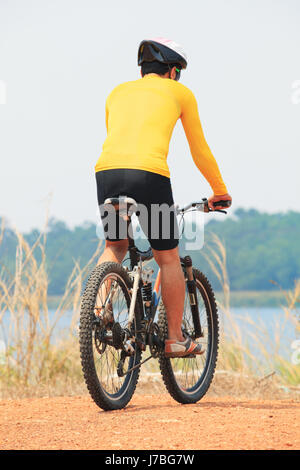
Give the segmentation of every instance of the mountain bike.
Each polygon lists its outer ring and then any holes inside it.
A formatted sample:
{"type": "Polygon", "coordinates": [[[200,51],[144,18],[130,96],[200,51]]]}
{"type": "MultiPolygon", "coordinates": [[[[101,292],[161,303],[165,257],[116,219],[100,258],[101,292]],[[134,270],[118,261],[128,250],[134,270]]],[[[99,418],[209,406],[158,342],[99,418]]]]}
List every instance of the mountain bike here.
{"type": "MultiPolygon", "coordinates": [[[[114,410],[124,408],[132,398],[137,385],[142,364],[152,359],[157,359],[164,383],[171,396],[178,402],[183,404],[196,403],[205,395],[213,379],[218,354],[219,332],[219,324],[217,307],[214,292],[206,276],[194,267],[190,256],[180,257],[186,285],[186,293],[182,325],[182,333],[201,343],[204,350],[202,355],[192,355],[178,358],[166,358],[164,354],[164,342],[168,335],[168,327],[166,313],[160,294],[160,269],[157,274],[156,279],[152,282],[153,270],[144,265],[153,258],[152,248],[142,252],[135,244],[134,238],[128,232],[130,268],[114,262],[105,262],[95,267],[89,277],[82,297],[80,314],[79,337],[82,370],[89,393],[97,405],[104,410],[114,410]],[[142,360],[142,353],[149,350],[148,357],[142,360]]],[[[131,198],[123,197],[106,199],[105,204],[122,212],[130,225],[132,215],[137,209],[137,203],[131,198]]],[[[211,212],[206,198],[199,202],[193,202],[182,208],[176,208],[176,214],[183,216],[191,210],[211,212]]],[[[228,201],[219,201],[217,206],[230,207],[228,201]]]]}

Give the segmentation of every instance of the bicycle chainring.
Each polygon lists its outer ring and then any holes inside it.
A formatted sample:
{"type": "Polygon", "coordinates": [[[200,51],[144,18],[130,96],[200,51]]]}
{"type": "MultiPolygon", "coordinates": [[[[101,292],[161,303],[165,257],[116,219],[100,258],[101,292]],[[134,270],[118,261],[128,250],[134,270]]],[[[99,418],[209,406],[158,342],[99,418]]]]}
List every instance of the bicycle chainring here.
{"type": "Polygon", "coordinates": [[[151,355],[155,358],[157,358],[162,351],[164,344],[161,333],[159,327],[155,322],[151,326],[151,332],[150,330],[151,339],[150,346],[149,344],[151,355]]]}

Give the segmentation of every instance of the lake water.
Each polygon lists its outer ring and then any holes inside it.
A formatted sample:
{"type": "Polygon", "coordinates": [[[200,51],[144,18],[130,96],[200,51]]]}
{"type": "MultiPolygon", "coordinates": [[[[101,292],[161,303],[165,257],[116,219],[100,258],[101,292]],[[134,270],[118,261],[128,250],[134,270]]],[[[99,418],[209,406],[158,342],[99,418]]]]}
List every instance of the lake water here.
{"type": "MultiPolygon", "coordinates": [[[[274,308],[244,307],[242,308],[231,308],[231,317],[233,321],[238,327],[238,332],[244,345],[248,344],[252,348],[255,354],[260,354],[258,345],[263,345],[268,352],[272,353],[275,349],[281,355],[286,358],[292,354],[292,343],[300,336],[296,332],[295,324],[286,317],[284,311],[279,308],[274,308]]],[[[72,312],[66,312],[56,325],[53,336],[54,342],[60,337],[62,333],[68,331],[70,328],[72,317],[72,312]]],[[[8,335],[9,321],[9,316],[5,315],[0,326],[0,349],[3,349],[8,335]]],[[[219,310],[221,331],[227,334],[235,334],[235,330],[232,326],[230,319],[219,310]]],[[[49,311],[50,323],[54,315],[54,310],[49,311]]]]}
{"type": "Polygon", "coordinates": [[[234,323],[238,326],[238,330],[236,334],[231,321],[227,316],[219,312],[221,323],[221,327],[226,334],[240,335],[243,345],[249,345],[252,353],[258,357],[261,355],[261,347],[265,348],[268,353],[275,353],[275,352],[286,359],[290,358],[293,352],[293,342],[300,337],[296,329],[296,316],[287,317],[284,311],[279,308],[274,308],[245,307],[241,308],[231,308],[231,316],[234,323]]]}

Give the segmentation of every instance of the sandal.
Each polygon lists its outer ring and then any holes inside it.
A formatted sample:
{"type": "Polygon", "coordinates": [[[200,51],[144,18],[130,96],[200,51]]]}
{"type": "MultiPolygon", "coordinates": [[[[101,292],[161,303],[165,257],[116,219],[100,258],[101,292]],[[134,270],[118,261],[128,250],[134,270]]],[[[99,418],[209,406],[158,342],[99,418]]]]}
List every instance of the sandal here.
{"type": "Polygon", "coordinates": [[[191,338],[187,337],[185,341],[182,342],[174,340],[165,340],[165,357],[169,358],[180,357],[186,357],[192,355],[199,355],[203,354],[205,350],[203,349],[201,344],[194,342],[191,338]]]}

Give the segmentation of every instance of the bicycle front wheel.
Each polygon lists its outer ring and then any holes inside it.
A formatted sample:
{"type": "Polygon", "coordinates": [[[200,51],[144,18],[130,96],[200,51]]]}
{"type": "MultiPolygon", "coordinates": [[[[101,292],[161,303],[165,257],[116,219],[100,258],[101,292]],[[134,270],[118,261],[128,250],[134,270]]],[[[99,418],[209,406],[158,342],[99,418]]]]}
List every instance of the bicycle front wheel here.
{"type": "MultiPolygon", "coordinates": [[[[129,372],[133,367],[139,364],[141,359],[141,349],[133,343],[134,352],[129,355],[124,354],[124,348],[122,348],[123,334],[127,326],[131,294],[132,282],[128,274],[121,265],[111,262],[105,262],[94,269],[87,282],[81,305],[79,335],[82,370],[87,387],[91,396],[97,405],[105,410],[112,410],[124,408],[130,400],[135,390],[139,375],[139,367],[129,372]],[[105,311],[104,307],[108,304],[109,299],[110,310],[105,311]]],[[[131,327],[131,336],[136,338],[136,314],[131,327]]],[[[138,302],[135,309],[138,310],[138,302]]]]}
{"type": "MultiPolygon", "coordinates": [[[[195,403],[201,399],[207,391],[213,378],[217,360],[219,337],[219,326],[216,302],[213,291],[209,282],[203,273],[193,268],[193,272],[196,283],[197,300],[202,331],[202,336],[197,340],[201,343],[204,350],[204,354],[185,358],[166,358],[163,352],[161,352],[159,359],[163,380],[168,391],[175,400],[184,404],[195,403]]],[[[194,327],[188,292],[186,289],[186,294],[183,317],[182,328],[189,336],[194,337],[194,327]]],[[[159,313],[158,324],[162,335],[164,339],[168,338],[168,329],[166,313],[163,303],[161,301],[159,309],[159,313]]]]}

